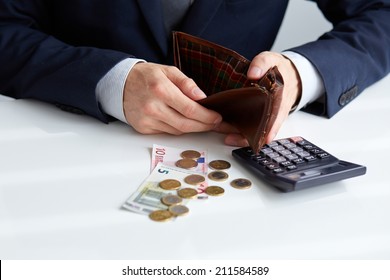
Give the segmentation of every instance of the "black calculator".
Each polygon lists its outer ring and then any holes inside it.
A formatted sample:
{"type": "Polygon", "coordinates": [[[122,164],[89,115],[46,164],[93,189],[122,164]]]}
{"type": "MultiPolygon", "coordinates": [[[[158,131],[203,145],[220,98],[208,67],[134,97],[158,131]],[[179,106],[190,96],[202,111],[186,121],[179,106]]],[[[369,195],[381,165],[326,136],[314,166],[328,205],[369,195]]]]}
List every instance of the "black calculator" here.
{"type": "Polygon", "coordinates": [[[341,160],[305,139],[299,136],[276,140],[262,147],[257,155],[248,147],[236,149],[232,151],[233,156],[244,166],[252,170],[262,179],[284,192],[288,192],[337,181],[366,174],[366,167],[361,165],[341,160]]]}

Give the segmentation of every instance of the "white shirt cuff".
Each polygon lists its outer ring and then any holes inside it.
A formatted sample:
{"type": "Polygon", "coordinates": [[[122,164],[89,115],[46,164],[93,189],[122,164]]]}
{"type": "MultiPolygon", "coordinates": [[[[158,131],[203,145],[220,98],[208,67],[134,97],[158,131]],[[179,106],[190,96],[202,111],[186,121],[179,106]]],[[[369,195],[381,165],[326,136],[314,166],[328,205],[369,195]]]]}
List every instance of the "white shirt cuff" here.
{"type": "Polygon", "coordinates": [[[101,79],[98,83],[96,88],[96,92],[97,100],[100,104],[104,112],[109,115],[125,123],[127,123],[123,109],[123,94],[126,80],[129,73],[135,64],[139,62],[145,62],[144,60],[132,58],[128,58],[121,61],[117,64],[108,72],[101,79]]]}
{"type": "Polygon", "coordinates": [[[286,51],[281,53],[291,60],[299,73],[302,85],[302,93],[300,101],[296,109],[296,111],[304,107],[308,104],[313,102],[325,93],[323,81],[318,71],[310,61],[303,56],[295,52],[290,51],[286,51]]]}

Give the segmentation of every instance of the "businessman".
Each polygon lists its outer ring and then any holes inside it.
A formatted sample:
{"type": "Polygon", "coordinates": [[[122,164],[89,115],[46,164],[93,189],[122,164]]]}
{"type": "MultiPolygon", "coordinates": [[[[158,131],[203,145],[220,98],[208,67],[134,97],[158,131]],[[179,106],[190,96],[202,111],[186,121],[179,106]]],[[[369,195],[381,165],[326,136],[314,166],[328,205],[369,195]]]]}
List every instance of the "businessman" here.
{"type": "Polygon", "coordinates": [[[269,52],[284,16],[289,0],[100,0],[0,0],[0,92],[16,98],[34,98],[55,104],[65,110],[88,114],[106,122],[113,117],[129,124],[136,130],[144,134],[161,133],[179,134],[191,132],[215,130],[227,133],[225,143],[232,145],[247,145],[246,140],[231,127],[223,122],[220,115],[199,105],[196,101],[206,96],[191,78],[187,77],[172,65],[171,30],[178,30],[200,37],[234,50],[252,61],[247,74],[250,79],[259,79],[270,67],[277,65],[284,79],[285,85],[282,102],[277,119],[267,140],[271,141],[290,112],[295,109],[301,109],[319,115],[331,117],[353,100],[368,86],[385,76],[390,71],[390,0],[379,1],[375,0],[321,0],[315,1],[325,16],[333,25],[333,29],[322,36],[316,41],[292,48],[282,53],[269,52]]]}

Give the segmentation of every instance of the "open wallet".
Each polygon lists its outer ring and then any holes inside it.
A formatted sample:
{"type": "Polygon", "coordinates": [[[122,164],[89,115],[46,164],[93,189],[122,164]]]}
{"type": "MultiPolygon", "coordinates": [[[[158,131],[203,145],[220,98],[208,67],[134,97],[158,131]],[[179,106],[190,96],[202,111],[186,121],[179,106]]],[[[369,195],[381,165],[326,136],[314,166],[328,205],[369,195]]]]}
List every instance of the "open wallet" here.
{"type": "Polygon", "coordinates": [[[219,113],[225,122],[230,123],[246,138],[253,152],[257,154],[260,148],[265,144],[265,140],[276,118],[282,98],[283,86],[283,79],[276,66],[268,70],[266,74],[259,80],[249,80],[246,75],[250,64],[249,60],[234,51],[211,42],[182,32],[173,32],[174,56],[174,63],[184,74],[193,79],[200,88],[206,93],[207,97],[197,102],[203,106],[219,113]]]}

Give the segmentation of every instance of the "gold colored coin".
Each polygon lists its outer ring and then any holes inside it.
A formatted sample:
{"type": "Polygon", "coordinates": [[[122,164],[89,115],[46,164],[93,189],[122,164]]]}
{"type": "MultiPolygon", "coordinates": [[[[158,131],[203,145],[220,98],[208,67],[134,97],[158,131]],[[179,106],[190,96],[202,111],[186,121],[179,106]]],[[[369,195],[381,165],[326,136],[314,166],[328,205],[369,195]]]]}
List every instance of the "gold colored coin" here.
{"type": "Polygon", "coordinates": [[[198,166],[198,164],[195,160],[187,158],[183,158],[185,159],[178,160],[176,163],[176,166],[180,168],[186,169],[190,169],[194,168],[198,166]]]}
{"type": "Polygon", "coordinates": [[[231,165],[228,161],[222,160],[214,160],[209,163],[209,167],[214,170],[225,170],[230,168],[231,166],[231,165]]]}
{"type": "Polygon", "coordinates": [[[165,210],[158,210],[154,211],[149,214],[149,218],[153,220],[153,221],[162,222],[167,221],[173,218],[173,214],[169,211],[165,210]]]}
{"type": "Polygon", "coordinates": [[[210,195],[211,196],[219,196],[223,195],[225,191],[224,190],[222,187],[216,186],[210,186],[205,189],[206,194],[210,195]]]}
{"type": "Polygon", "coordinates": [[[161,202],[166,205],[169,206],[170,206],[182,203],[182,198],[176,195],[169,194],[161,198],[161,202]]]}
{"type": "Polygon", "coordinates": [[[171,205],[168,210],[175,216],[181,216],[185,215],[189,213],[189,208],[183,205],[171,205]]]}
{"type": "Polygon", "coordinates": [[[183,158],[187,159],[191,159],[196,160],[201,157],[201,155],[198,151],[192,150],[187,150],[185,151],[184,151],[179,155],[183,158]]]}
{"type": "Polygon", "coordinates": [[[162,189],[169,190],[174,190],[179,189],[181,185],[180,181],[173,179],[167,179],[160,182],[159,185],[162,189]]]}
{"type": "Polygon", "coordinates": [[[187,184],[194,185],[198,185],[204,182],[205,182],[205,177],[200,175],[194,174],[192,175],[190,175],[184,178],[184,180],[187,184]]]}
{"type": "Polygon", "coordinates": [[[225,181],[229,176],[226,172],[222,171],[214,171],[208,174],[208,178],[215,181],[225,181]]]}
{"type": "Polygon", "coordinates": [[[251,187],[252,183],[247,179],[243,178],[240,178],[236,179],[231,182],[231,186],[238,189],[247,189],[251,187]]]}
{"type": "Polygon", "coordinates": [[[192,188],[184,188],[177,191],[177,192],[180,197],[187,199],[191,199],[196,197],[198,193],[197,190],[196,190],[192,188]]]}

